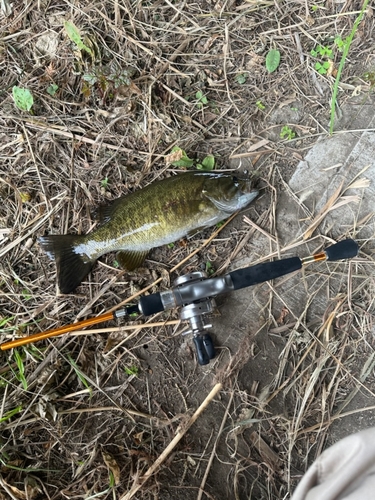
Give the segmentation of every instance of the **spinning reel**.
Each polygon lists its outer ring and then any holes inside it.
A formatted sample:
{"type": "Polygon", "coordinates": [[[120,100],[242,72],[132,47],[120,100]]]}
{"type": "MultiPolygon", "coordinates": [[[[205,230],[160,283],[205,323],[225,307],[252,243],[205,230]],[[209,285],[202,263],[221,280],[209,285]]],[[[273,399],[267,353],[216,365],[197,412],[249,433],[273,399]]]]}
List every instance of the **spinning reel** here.
{"type": "MultiPolygon", "coordinates": [[[[190,330],[183,333],[185,335],[192,334],[196,349],[198,364],[203,365],[208,364],[210,360],[215,357],[215,350],[211,336],[205,330],[211,328],[212,324],[205,323],[204,316],[211,313],[215,307],[215,303],[214,299],[209,297],[190,303],[182,305],[180,313],[181,320],[188,320],[190,324],[190,330]]],[[[208,277],[206,273],[201,271],[191,273],[181,276],[174,281],[174,288],[178,288],[187,283],[193,286],[204,280],[208,277]]]]}

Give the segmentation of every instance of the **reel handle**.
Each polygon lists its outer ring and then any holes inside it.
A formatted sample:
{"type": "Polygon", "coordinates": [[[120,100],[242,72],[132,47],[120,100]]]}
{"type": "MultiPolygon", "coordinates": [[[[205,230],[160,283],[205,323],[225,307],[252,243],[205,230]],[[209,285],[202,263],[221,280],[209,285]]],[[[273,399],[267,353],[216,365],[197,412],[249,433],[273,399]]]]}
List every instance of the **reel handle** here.
{"type": "Polygon", "coordinates": [[[203,366],[209,363],[211,359],[215,358],[215,350],[213,342],[211,337],[208,333],[203,335],[198,335],[193,337],[193,341],[196,349],[197,358],[199,365],[203,366]]]}

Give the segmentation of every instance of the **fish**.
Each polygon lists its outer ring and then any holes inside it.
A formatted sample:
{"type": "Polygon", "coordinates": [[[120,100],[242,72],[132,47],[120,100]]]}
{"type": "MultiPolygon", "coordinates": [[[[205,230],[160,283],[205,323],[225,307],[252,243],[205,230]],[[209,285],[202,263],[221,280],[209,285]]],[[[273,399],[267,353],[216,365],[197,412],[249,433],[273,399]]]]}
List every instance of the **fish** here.
{"type": "Polygon", "coordinates": [[[131,271],[142,265],[150,250],[179,240],[218,223],[246,206],[257,197],[258,191],[252,188],[251,180],[231,174],[201,170],[182,173],[151,183],[147,186],[115,200],[110,205],[99,208],[99,226],[85,235],[78,234],[50,235],[39,237],[38,242],[48,257],[56,262],[57,280],[60,293],[67,294],[73,292],[89,273],[98,258],[110,252],[117,251],[116,258],[122,268],[131,271]]]}

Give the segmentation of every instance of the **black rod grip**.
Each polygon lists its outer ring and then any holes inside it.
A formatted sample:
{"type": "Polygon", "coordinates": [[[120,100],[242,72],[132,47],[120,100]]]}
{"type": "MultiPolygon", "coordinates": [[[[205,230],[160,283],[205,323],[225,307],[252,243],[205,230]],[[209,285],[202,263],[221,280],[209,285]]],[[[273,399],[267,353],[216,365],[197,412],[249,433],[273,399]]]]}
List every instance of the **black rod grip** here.
{"type": "Polygon", "coordinates": [[[298,256],[286,259],[270,262],[260,264],[231,272],[229,274],[232,280],[233,284],[235,290],[247,287],[273,279],[285,275],[302,268],[302,261],[298,256]]]}
{"type": "Polygon", "coordinates": [[[161,300],[161,293],[149,294],[151,295],[141,297],[139,302],[138,307],[141,313],[146,316],[152,315],[158,312],[164,311],[164,306],[161,300]]]}
{"type": "Polygon", "coordinates": [[[357,256],[359,248],[357,242],[351,239],[346,239],[335,244],[325,249],[324,251],[329,261],[333,261],[352,258],[357,256]]]}

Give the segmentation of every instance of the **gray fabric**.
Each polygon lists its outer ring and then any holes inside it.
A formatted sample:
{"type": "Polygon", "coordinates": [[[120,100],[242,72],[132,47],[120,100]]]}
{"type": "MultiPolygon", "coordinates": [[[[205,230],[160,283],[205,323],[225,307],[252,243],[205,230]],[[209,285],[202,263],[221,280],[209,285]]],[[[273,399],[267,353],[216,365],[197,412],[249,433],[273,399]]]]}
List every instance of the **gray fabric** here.
{"type": "Polygon", "coordinates": [[[371,428],[345,438],[323,452],[319,458],[314,462],[302,479],[292,496],[291,500],[375,500],[375,428],[371,428]]]}

